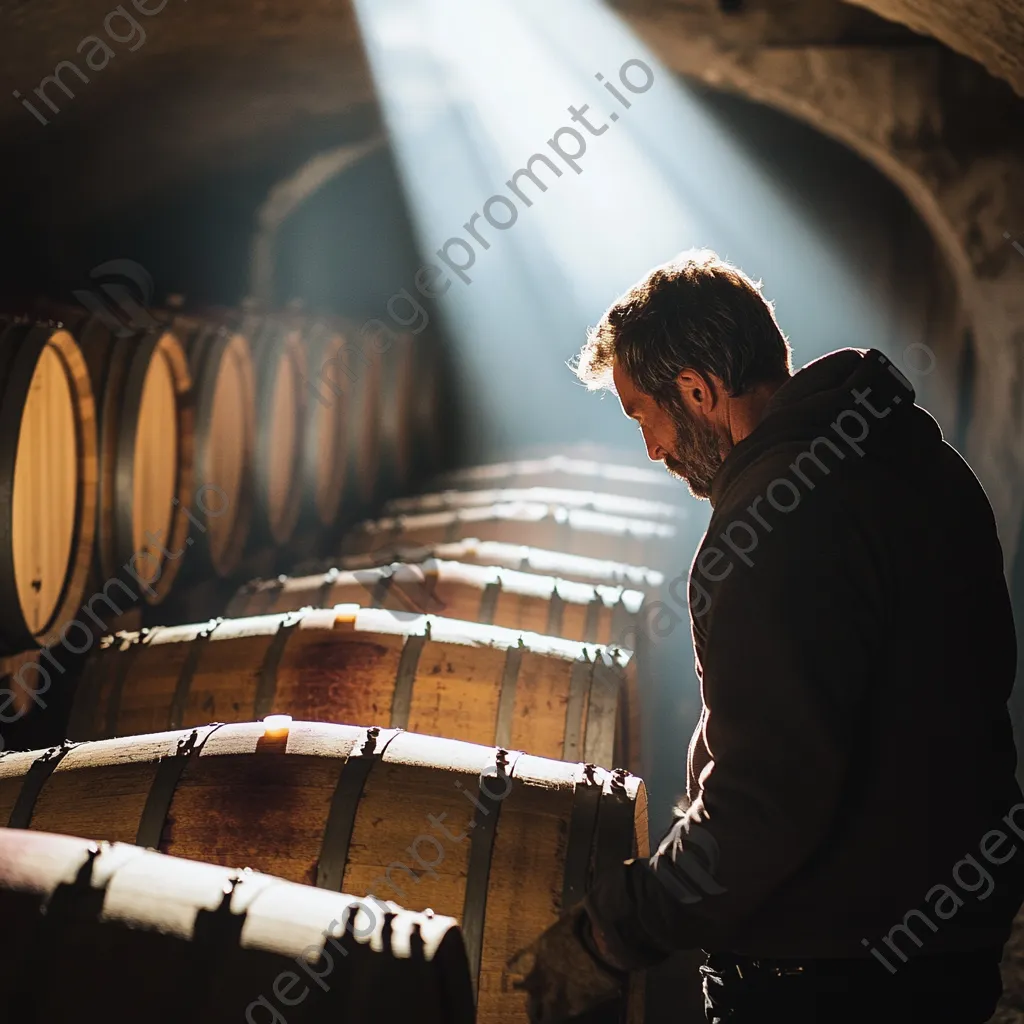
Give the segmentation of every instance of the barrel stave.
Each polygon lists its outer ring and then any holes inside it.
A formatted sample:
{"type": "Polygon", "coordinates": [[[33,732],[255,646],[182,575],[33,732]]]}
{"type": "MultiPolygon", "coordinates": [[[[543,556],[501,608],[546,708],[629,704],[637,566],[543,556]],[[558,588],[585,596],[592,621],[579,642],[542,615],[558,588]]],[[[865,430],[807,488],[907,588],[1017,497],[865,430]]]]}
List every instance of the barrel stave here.
{"type": "Polygon", "coordinates": [[[353,826],[342,887],[413,905],[433,908],[436,912],[462,918],[471,841],[474,806],[463,793],[476,794],[478,774],[488,765],[491,752],[484,747],[478,751],[476,772],[471,766],[446,766],[435,772],[424,772],[422,764],[387,755],[374,767],[366,781],[353,826]]]}
{"type": "MultiPolygon", "coordinates": [[[[279,668],[273,707],[274,711],[315,720],[388,725],[391,721],[395,683],[406,641],[402,635],[381,635],[355,630],[353,622],[335,619],[331,628],[298,628],[288,642],[279,668]]],[[[313,617],[308,615],[303,624],[312,626],[313,617]]]]}
{"type": "Polygon", "coordinates": [[[488,736],[493,740],[505,667],[508,656],[507,650],[499,647],[478,647],[467,644],[428,641],[422,647],[413,682],[407,727],[414,731],[463,739],[488,736]]]}
{"type": "Polygon", "coordinates": [[[105,839],[114,842],[135,843],[140,819],[157,772],[156,757],[173,752],[168,734],[140,738],[146,742],[130,747],[117,746],[117,741],[100,741],[95,750],[88,744],[72,748],[57,766],[39,794],[31,820],[31,827],[39,831],[68,833],[95,840],[105,839]]]}
{"type": "Polygon", "coordinates": [[[259,735],[252,735],[251,751],[225,754],[212,739],[204,753],[187,764],[176,789],[160,839],[160,850],[189,859],[206,859],[225,864],[258,865],[260,870],[312,886],[317,880],[317,859],[332,797],[344,759],[336,757],[282,756],[258,754],[259,735]]]}
{"type": "MultiPolygon", "coordinates": [[[[496,946],[517,950],[529,944],[555,922],[563,909],[563,893],[578,768],[575,764],[557,764],[524,755],[516,762],[513,784],[502,803],[491,857],[482,945],[485,950],[496,946]]],[[[526,993],[511,989],[506,964],[485,956],[480,969],[477,1021],[481,1024],[500,1024],[513,1018],[526,1020],[526,993]]],[[[495,789],[499,794],[504,787],[496,781],[495,789]]]]}

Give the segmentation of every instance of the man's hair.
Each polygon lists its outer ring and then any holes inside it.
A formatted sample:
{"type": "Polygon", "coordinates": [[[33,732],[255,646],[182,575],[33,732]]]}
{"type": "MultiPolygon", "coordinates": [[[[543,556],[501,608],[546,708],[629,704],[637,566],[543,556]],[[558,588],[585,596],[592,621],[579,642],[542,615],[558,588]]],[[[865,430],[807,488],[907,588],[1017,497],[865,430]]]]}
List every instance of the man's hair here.
{"type": "Polygon", "coordinates": [[[592,328],[573,368],[578,378],[591,390],[612,387],[612,361],[617,360],[636,387],[655,398],[662,405],[673,409],[678,402],[675,380],[684,368],[720,378],[731,397],[743,394],[759,383],[779,381],[790,373],[790,348],[775,318],[773,306],[762,294],[760,284],[710,250],[690,250],[656,268],[621,297],[604,314],[596,327],[592,328]]]}

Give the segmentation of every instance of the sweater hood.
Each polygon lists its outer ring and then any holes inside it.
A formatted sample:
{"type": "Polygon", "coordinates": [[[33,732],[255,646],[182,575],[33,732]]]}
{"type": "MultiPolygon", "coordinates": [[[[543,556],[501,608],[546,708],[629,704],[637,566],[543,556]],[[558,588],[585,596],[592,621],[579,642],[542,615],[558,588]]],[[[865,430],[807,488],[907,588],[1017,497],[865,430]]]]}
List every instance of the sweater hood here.
{"type": "Polygon", "coordinates": [[[776,391],[766,406],[764,417],[755,429],[731,450],[713,481],[710,502],[715,508],[745,469],[778,447],[808,446],[823,438],[845,452],[852,451],[863,458],[899,461],[914,457],[915,452],[942,443],[942,432],[930,413],[915,404],[915,389],[885,354],[875,349],[862,350],[849,348],[836,351],[807,364],[776,391]]]}

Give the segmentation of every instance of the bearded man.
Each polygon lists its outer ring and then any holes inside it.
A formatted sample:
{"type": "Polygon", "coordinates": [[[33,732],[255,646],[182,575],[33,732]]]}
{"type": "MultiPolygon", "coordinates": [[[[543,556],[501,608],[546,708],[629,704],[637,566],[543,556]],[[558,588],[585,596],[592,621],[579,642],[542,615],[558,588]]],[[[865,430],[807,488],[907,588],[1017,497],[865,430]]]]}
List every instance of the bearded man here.
{"type": "Polygon", "coordinates": [[[1016,755],[1007,708],[1016,662],[1015,633],[994,516],[981,485],[893,364],[874,348],[837,350],[791,374],[789,345],[759,284],[705,249],[658,267],[610,307],[588,337],[575,371],[589,389],[613,389],[626,415],[638,423],[649,455],[712,504],[713,516],[689,571],[690,616],[704,709],[687,751],[687,801],[653,857],[625,862],[524,954],[533,1020],[557,1021],[608,996],[626,972],[658,963],[675,950],[702,949],[707,1021],[876,1024],[880,1021],[984,1024],[1001,996],[999,960],[1024,888],[1024,802],[1015,778],[1016,755]]]}

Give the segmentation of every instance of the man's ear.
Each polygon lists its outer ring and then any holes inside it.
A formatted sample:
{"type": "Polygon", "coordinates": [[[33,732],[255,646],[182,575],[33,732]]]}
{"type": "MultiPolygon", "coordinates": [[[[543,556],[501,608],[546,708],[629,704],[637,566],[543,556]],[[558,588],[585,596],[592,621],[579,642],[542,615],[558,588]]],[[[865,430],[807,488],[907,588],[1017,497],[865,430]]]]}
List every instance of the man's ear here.
{"type": "Polygon", "coordinates": [[[689,368],[684,368],[678,375],[676,381],[680,396],[686,407],[689,411],[695,414],[699,413],[705,416],[709,415],[718,403],[719,393],[713,382],[698,372],[689,368]]]}

